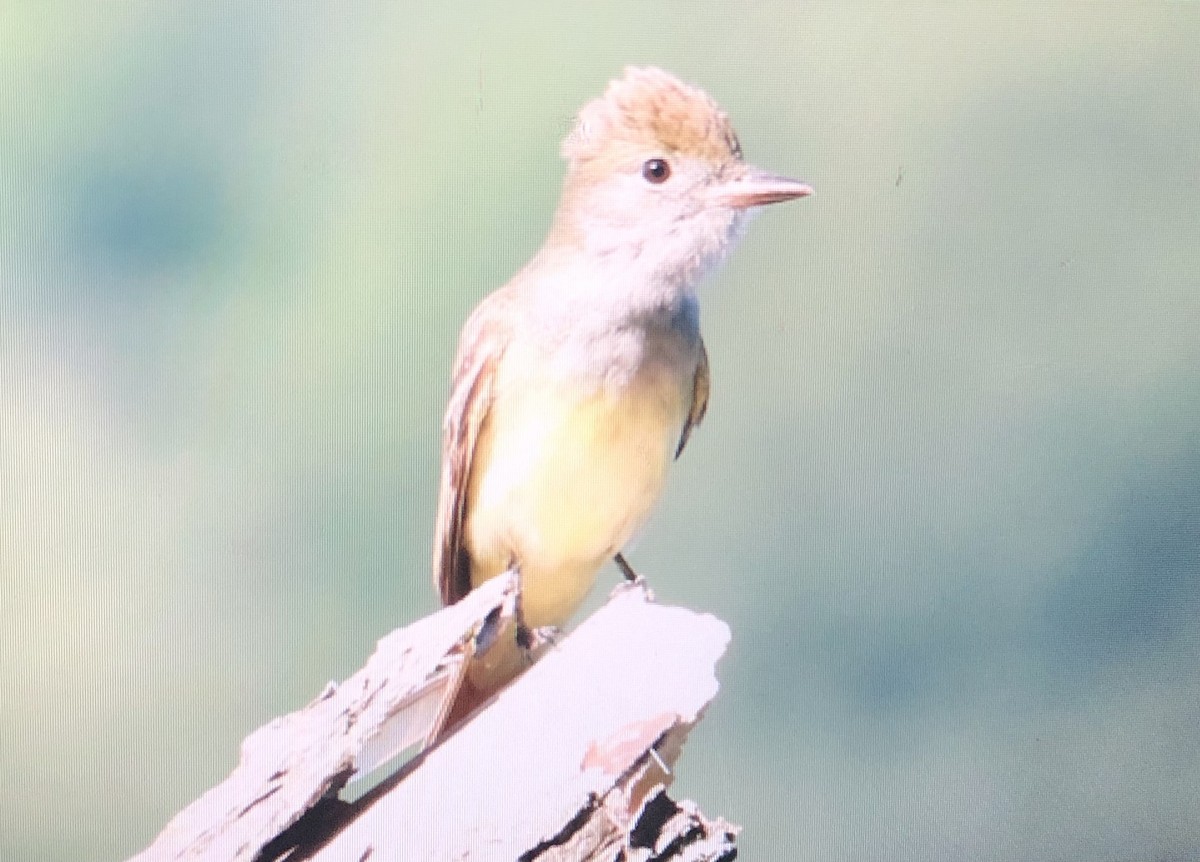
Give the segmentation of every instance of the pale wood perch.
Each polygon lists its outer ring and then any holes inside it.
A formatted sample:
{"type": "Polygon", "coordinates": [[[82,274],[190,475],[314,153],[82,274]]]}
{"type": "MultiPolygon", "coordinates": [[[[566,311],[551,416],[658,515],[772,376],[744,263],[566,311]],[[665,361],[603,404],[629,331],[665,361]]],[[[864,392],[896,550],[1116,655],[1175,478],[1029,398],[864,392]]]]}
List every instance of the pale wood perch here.
{"type": "Polygon", "coordinates": [[[715,617],[655,604],[642,586],[617,588],[608,603],[436,746],[404,762],[396,756],[429,738],[439,725],[477,638],[512,614],[515,585],[511,578],[496,578],[457,603],[383,638],[366,666],[339,686],[332,684],[305,709],[274,720],[244,740],[240,764],[228,778],[178,814],[136,862],[174,860],[363,862],[367,860],[688,860],[733,860],[737,828],[720,819],[707,820],[691,802],[674,803],[664,792],[684,740],[718,690],[714,666],[728,645],[729,629],[715,617]],[[353,802],[338,797],[349,781],[393,759],[402,764],[391,776],[353,802]]]}

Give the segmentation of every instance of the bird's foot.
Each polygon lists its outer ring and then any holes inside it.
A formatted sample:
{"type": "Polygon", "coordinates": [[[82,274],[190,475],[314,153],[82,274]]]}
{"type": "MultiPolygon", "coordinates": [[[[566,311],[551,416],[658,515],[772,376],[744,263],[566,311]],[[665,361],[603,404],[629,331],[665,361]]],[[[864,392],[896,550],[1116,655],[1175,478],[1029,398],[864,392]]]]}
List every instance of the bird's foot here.
{"type": "Polygon", "coordinates": [[[516,641],[526,661],[531,664],[541,651],[557,643],[562,633],[562,629],[556,626],[545,626],[530,628],[522,621],[517,624],[516,641]]]}
{"type": "Polygon", "coordinates": [[[622,553],[618,552],[614,557],[614,561],[626,579],[615,587],[611,595],[617,595],[632,590],[641,590],[649,601],[654,601],[654,594],[645,578],[634,570],[622,553]]]}

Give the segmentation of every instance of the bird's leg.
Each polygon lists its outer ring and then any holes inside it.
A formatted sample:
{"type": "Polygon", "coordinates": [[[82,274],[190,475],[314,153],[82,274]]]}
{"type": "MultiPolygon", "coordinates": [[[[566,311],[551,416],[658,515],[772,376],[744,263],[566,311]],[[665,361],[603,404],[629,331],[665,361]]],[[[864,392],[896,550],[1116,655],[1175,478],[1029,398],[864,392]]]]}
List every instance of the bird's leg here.
{"type": "Polygon", "coordinates": [[[634,584],[642,583],[645,579],[635,571],[625,558],[622,552],[617,552],[614,557],[614,561],[627,581],[634,584]]]}
{"type": "Polygon", "coordinates": [[[532,633],[525,622],[523,602],[523,581],[520,563],[514,559],[510,562],[509,569],[517,576],[517,588],[514,615],[516,626],[516,642],[523,650],[528,651],[531,646],[532,633]]]}
{"type": "Polygon", "coordinates": [[[612,596],[631,590],[640,590],[649,601],[654,601],[654,595],[645,578],[636,572],[629,563],[622,552],[617,552],[612,558],[624,576],[624,580],[612,590],[612,596]]]}
{"type": "Polygon", "coordinates": [[[518,583],[514,615],[516,626],[516,641],[527,661],[532,662],[535,655],[541,648],[556,641],[561,632],[557,626],[545,626],[531,629],[525,620],[523,602],[523,582],[520,565],[517,561],[513,560],[509,567],[517,576],[518,583]]]}

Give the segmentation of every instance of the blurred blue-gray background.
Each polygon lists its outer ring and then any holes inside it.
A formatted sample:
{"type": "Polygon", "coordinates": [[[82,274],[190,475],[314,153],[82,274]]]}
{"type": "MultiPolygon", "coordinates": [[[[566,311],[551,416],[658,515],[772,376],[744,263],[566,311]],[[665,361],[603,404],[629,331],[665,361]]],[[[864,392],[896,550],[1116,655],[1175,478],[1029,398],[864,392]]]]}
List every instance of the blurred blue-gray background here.
{"type": "Polygon", "coordinates": [[[562,167],[556,150],[575,110],[628,63],[657,63],[708,89],[730,113],[753,162],[811,181],[818,196],[766,213],[703,297],[714,379],[711,410],[631,556],[665,601],[711,611],[732,623],[735,641],[721,667],[723,690],[682,761],[677,791],[744,825],[748,859],[1185,860],[1200,848],[1200,4],[693,4],[141,3],[6,3],[0,13],[0,767],[0,858],[117,860],[145,846],[173,813],[230,771],[246,733],[356,669],[382,634],[435,608],[428,568],[442,411],[458,328],[471,306],[535,250],[554,208],[562,167]]]}

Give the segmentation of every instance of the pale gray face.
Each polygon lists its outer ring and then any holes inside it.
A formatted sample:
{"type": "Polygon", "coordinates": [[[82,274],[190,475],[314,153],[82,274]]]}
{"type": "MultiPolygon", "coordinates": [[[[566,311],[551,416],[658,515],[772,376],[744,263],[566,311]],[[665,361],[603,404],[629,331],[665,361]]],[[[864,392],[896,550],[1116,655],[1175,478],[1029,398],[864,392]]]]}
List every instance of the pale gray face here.
{"type": "Polygon", "coordinates": [[[647,153],[641,158],[629,160],[588,189],[576,208],[576,222],[586,239],[586,248],[592,255],[628,267],[632,276],[674,285],[679,290],[691,290],[697,281],[723,258],[739,236],[748,212],[713,193],[740,169],[742,164],[716,165],[694,157],[647,153]]]}

